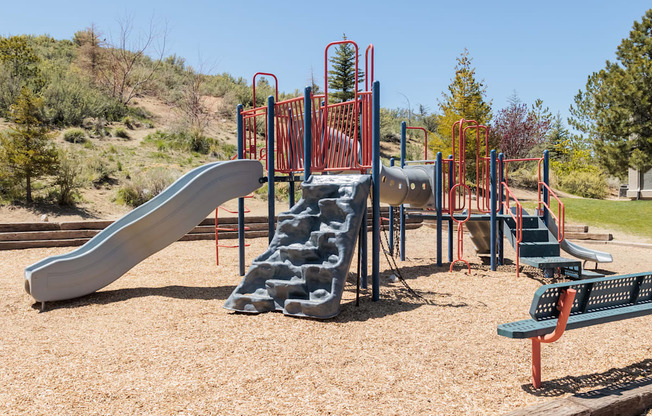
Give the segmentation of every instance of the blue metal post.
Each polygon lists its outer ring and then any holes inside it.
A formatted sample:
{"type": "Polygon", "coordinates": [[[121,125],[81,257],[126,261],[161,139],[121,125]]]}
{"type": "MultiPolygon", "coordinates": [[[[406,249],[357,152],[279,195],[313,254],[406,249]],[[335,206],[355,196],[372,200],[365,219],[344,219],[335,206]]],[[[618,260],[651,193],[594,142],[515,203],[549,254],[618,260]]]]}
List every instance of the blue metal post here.
{"type": "MultiPolygon", "coordinates": [[[[390,256],[394,256],[394,207],[390,205],[389,208],[389,231],[390,229],[389,238],[389,250],[390,256]]],[[[390,167],[393,167],[395,164],[395,160],[392,156],[392,158],[390,158],[390,167]]]]}
{"type": "Polygon", "coordinates": [[[307,86],[304,91],[304,181],[307,181],[310,176],[311,172],[312,137],[312,111],[311,107],[312,103],[311,98],[311,87],[307,86]]]}
{"type": "Polygon", "coordinates": [[[437,266],[442,266],[442,156],[441,152],[438,152],[436,157],[435,170],[435,198],[437,217],[436,242],[436,254],[437,266]]]}
{"type": "MultiPolygon", "coordinates": [[[[451,262],[453,261],[453,219],[449,217],[448,224],[448,261],[451,262]]],[[[449,191],[453,188],[454,163],[452,162],[453,158],[453,155],[449,155],[448,159],[450,160],[449,165],[449,180],[447,192],[449,196],[448,202],[450,207],[453,203],[452,198],[449,191]]]]}
{"type": "MultiPolygon", "coordinates": [[[[543,162],[543,182],[549,187],[549,151],[544,149],[543,162]]],[[[548,207],[550,203],[549,199],[549,195],[547,189],[543,189],[543,201],[548,207]]],[[[544,224],[548,225],[548,213],[546,208],[544,206],[543,213],[543,218],[544,224]]]]}
{"type": "Polygon", "coordinates": [[[374,81],[372,91],[372,100],[373,104],[372,115],[372,178],[373,182],[372,191],[373,216],[372,235],[372,301],[379,301],[380,283],[379,269],[380,249],[379,245],[380,241],[380,231],[379,227],[380,217],[380,201],[379,197],[380,175],[380,95],[380,85],[379,81],[374,81]]]}
{"type": "MultiPolygon", "coordinates": [[[[499,191],[498,193],[499,199],[498,203],[500,204],[499,209],[499,214],[503,215],[503,203],[504,197],[503,192],[503,188],[502,184],[504,180],[504,154],[500,153],[498,158],[500,162],[499,179],[499,191]]],[[[499,223],[498,234],[498,264],[503,266],[504,262],[504,221],[501,219],[499,223]]]]}
{"type": "Polygon", "coordinates": [[[267,133],[268,137],[267,150],[268,180],[268,229],[269,235],[268,239],[271,244],[275,231],[275,177],[275,146],[274,123],[274,97],[269,95],[267,102],[267,133]]]}
{"type": "MultiPolygon", "coordinates": [[[[290,164],[290,168],[292,169],[296,168],[295,161],[294,149],[294,145],[298,142],[298,132],[294,128],[294,120],[291,107],[288,110],[289,124],[288,122],[289,130],[289,136],[290,164]]],[[[288,184],[289,188],[289,210],[293,207],[295,202],[294,191],[295,191],[294,174],[293,172],[289,172],[289,180],[288,184]]],[[[297,159],[301,156],[297,155],[297,159]]]]}
{"type": "Polygon", "coordinates": [[[497,270],[496,257],[497,217],[496,213],[497,205],[496,191],[497,189],[496,158],[496,153],[495,149],[492,149],[490,155],[490,229],[490,249],[491,247],[490,256],[491,256],[490,263],[491,270],[493,271],[497,270]]]}
{"type": "Polygon", "coordinates": [[[363,213],[362,240],[361,266],[361,287],[366,290],[368,286],[368,230],[367,232],[368,222],[367,206],[365,203],[365,208],[363,213]]]}
{"type": "MultiPolygon", "coordinates": [[[[244,198],[238,198],[238,237],[239,259],[239,272],[240,276],[245,276],[245,230],[244,207],[244,198]]],[[[244,159],[244,148],[243,150],[244,137],[243,118],[242,114],[243,106],[238,103],[237,110],[237,155],[238,159],[244,159]]]]}
{"type": "MultiPolygon", "coordinates": [[[[400,206],[400,260],[405,262],[405,241],[406,237],[405,222],[405,208],[402,203],[400,206]]],[[[401,160],[400,166],[403,170],[405,166],[406,146],[406,123],[403,121],[401,124],[401,160]]]]}

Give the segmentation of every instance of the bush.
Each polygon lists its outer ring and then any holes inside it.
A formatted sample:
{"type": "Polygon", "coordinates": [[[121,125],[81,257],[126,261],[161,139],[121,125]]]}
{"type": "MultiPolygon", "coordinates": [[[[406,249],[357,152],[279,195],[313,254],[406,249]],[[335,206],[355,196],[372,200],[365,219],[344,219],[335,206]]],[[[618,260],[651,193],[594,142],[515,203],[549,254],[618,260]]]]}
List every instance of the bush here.
{"type": "Polygon", "coordinates": [[[179,172],[173,171],[165,167],[159,167],[150,169],[124,185],[118,190],[117,197],[117,202],[127,205],[131,207],[135,207],[139,206],[153,198],[160,193],[171,184],[179,177],[179,172]]]}
{"type": "Polygon", "coordinates": [[[608,193],[608,187],[606,179],[604,175],[596,172],[578,171],[556,176],[560,189],[566,192],[583,197],[590,198],[602,199],[606,197],[608,193]]]}
{"type": "Polygon", "coordinates": [[[82,198],[79,190],[82,186],[82,182],[80,176],[81,171],[78,158],[68,151],[61,150],[59,153],[59,167],[55,175],[54,183],[58,188],[55,192],[58,205],[73,205],[82,198]]]}
{"type": "Polygon", "coordinates": [[[63,139],[68,142],[73,143],[82,143],[86,141],[86,134],[84,130],[79,128],[70,128],[72,129],[65,130],[63,134],[63,139]]]}
{"type": "Polygon", "coordinates": [[[111,181],[111,177],[115,172],[113,168],[109,165],[104,157],[96,156],[88,160],[84,169],[85,173],[85,179],[91,183],[94,187],[99,187],[103,184],[111,181]]]}
{"type": "Polygon", "coordinates": [[[522,166],[514,171],[507,174],[507,181],[509,186],[521,187],[528,189],[537,190],[539,181],[538,170],[537,166],[532,167],[522,166]]]}
{"type": "Polygon", "coordinates": [[[119,127],[114,130],[114,136],[117,137],[126,139],[130,139],[130,137],[128,133],[124,128],[120,127],[119,127]]]}
{"type": "Polygon", "coordinates": [[[156,130],[157,131],[146,136],[144,142],[154,145],[160,152],[168,149],[205,154],[215,150],[217,143],[215,139],[205,136],[198,132],[194,131],[185,131],[173,132],[156,130]]]}

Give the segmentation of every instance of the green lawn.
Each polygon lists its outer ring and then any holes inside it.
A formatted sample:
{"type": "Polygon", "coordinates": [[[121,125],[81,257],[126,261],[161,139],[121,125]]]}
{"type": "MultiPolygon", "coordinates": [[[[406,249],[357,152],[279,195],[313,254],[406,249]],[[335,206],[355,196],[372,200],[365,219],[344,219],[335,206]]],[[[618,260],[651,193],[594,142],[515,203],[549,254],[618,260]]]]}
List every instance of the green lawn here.
{"type": "MultiPolygon", "coordinates": [[[[635,201],[625,200],[621,201],[574,198],[562,198],[565,208],[565,213],[567,221],[599,227],[614,231],[619,231],[629,234],[638,235],[652,239],[652,201],[635,201]]],[[[533,201],[526,201],[523,206],[528,213],[533,213],[537,203],[533,201]]],[[[557,213],[557,204],[553,200],[552,205],[553,212],[557,213]]]]}
{"type": "Polygon", "coordinates": [[[652,201],[624,201],[602,200],[571,198],[562,198],[565,207],[566,219],[570,221],[604,228],[642,236],[652,239],[652,201]]]}

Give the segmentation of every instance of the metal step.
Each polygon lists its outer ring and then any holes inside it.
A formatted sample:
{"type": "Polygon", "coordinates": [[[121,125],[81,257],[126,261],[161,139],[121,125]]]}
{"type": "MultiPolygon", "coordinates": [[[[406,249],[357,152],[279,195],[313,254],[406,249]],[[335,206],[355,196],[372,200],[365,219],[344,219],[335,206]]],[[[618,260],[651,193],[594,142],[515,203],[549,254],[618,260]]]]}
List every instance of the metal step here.
{"type": "Polygon", "coordinates": [[[560,254],[560,248],[559,243],[546,241],[544,242],[521,242],[519,249],[519,253],[520,257],[558,257],[560,254]]]}
{"type": "Polygon", "coordinates": [[[536,268],[545,269],[552,268],[556,268],[560,267],[565,269],[572,268],[581,268],[581,261],[579,260],[572,259],[559,256],[551,256],[549,257],[521,257],[520,262],[531,266],[536,268]]]}

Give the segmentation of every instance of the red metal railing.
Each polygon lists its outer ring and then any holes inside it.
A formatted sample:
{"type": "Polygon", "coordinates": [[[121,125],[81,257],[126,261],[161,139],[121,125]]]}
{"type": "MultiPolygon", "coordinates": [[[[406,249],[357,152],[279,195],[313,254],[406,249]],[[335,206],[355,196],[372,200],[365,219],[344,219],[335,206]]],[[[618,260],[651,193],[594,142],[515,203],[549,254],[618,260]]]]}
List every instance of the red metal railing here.
{"type": "Polygon", "coordinates": [[[515,220],[515,240],[516,262],[517,278],[519,275],[520,242],[522,242],[523,224],[523,211],[522,206],[514,194],[509,188],[506,182],[502,182],[501,185],[505,192],[506,197],[502,204],[506,212],[515,220]],[[515,212],[511,211],[510,202],[513,198],[515,205],[515,212]]]}
{"type": "Polygon", "coordinates": [[[263,148],[266,148],[267,126],[267,106],[255,108],[242,111],[243,123],[243,159],[259,159],[260,157],[257,146],[258,136],[258,129],[257,124],[263,121],[264,136],[261,140],[263,141],[263,148]]]}
{"type": "Polygon", "coordinates": [[[258,75],[269,76],[273,77],[275,82],[275,101],[278,101],[278,82],[277,78],[274,74],[270,73],[258,72],[253,77],[252,85],[253,105],[254,109],[256,106],[256,78],[258,75]]]}
{"type": "Polygon", "coordinates": [[[538,184],[538,203],[537,208],[540,214],[545,212],[540,207],[545,207],[547,212],[549,212],[556,221],[558,225],[557,239],[559,243],[564,239],[565,227],[565,206],[551,188],[544,182],[540,181],[538,184]],[[557,214],[554,213],[550,206],[550,199],[551,195],[557,202],[557,214]],[[543,193],[547,192],[547,198],[543,198],[543,193]],[[545,202],[546,199],[548,203],[545,202]]]}
{"type": "Polygon", "coordinates": [[[427,143],[428,137],[428,133],[426,129],[422,127],[415,127],[409,126],[405,128],[408,130],[419,130],[423,131],[424,135],[424,160],[427,161],[428,159],[428,148],[427,143]]]}

